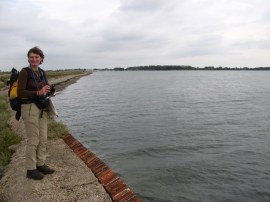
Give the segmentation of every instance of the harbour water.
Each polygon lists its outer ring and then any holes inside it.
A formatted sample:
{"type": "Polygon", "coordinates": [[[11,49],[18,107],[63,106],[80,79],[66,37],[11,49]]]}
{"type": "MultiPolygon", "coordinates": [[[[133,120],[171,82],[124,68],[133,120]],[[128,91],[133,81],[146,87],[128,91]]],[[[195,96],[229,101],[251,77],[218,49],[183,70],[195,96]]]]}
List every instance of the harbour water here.
{"type": "Polygon", "coordinates": [[[143,201],[163,202],[228,201],[262,202],[270,201],[270,76],[270,71],[128,71],[120,72],[112,71],[110,72],[95,72],[91,75],[82,78],[53,98],[59,113],[59,117],[69,128],[72,135],[101,158],[107,164],[130,186],[143,201]]]}

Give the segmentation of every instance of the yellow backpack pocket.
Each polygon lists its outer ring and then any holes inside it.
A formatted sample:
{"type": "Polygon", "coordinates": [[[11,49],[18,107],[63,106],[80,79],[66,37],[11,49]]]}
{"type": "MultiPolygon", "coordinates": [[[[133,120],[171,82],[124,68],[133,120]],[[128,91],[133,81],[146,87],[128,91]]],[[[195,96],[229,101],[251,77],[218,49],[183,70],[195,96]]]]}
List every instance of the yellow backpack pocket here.
{"type": "Polygon", "coordinates": [[[14,99],[18,97],[17,91],[18,85],[18,81],[16,80],[12,85],[10,91],[10,99],[14,99]]]}

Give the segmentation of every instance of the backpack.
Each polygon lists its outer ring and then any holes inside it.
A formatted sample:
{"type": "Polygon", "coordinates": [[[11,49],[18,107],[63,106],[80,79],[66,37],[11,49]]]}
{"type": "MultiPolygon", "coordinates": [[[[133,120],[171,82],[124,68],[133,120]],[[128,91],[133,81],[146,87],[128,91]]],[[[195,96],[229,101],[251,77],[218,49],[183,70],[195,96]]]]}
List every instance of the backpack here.
{"type": "Polygon", "coordinates": [[[21,100],[18,96],[17,92],[18,84],[18,80],[19,72],[14,68],[12,68],[10,78],[8,82],[6,83],[10,86],[9,89],[8,94],[10,105],[12,109],[12,110],[16,111],[16,116],[15,116],[17,120],[19,120],[21,115],[21,100]]]}

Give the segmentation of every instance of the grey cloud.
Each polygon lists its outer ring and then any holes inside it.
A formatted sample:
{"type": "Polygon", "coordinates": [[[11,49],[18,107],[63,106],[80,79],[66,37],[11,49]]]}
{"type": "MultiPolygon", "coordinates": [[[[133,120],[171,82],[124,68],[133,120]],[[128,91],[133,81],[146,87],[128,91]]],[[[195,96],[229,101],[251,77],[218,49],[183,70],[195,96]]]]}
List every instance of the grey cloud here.
{"type": "Polygon", "coordinates": [[[204,35],[200,36],[189,45],[194,46],[220,46],[218,45],[222,42],[223,38],[222,36],[215,34],[217,35],[214,34],[210,35],[204,35]]]}
{"type": "Polygon", "coordinates": [[[98,41],[96,41],[91,43],[91,44],[88,45],[90,46],[85,47],[84,50],[91,53],[95,53],[96,51],[96,53],[109,52],[119,50],[120,46],[120,44],[116,44],[111,42],[106,42],[102,40],[98,41]]]}
{"type": "Polygon", "coordinates": [[[98,31],[99,35],[95,35],[96,37],[92,39],[89,39],[88,43],[91,44],[91,48],[87,50],[93,51],[95,50],[100,52],[119,51],[125,51],[125,52],[141,50],[143,49],[151,51],[152,49],[156,49],[166,45],[169,41],[164,34],[150,30],[145,30],[142,24],[142,27],[131,27],[128,25],[124,25],[120,27],[117,25],[112,25],[107,27],[101,31],[98,31]]]}
{"type": "Polygon", "coordinates": [[[15,26],[11,24],[0,24],[0,31],[2,34],[5,33],[9,34],[13,32],[13,33],[20,30],[22,27],[23,26],[15,26]]]}
{"type": "Polygon", "coordinates": [[[270,36],[268,39],[260,40],[243,40],[235,43],[232,45],[236,48],[247,49],[270,49],[270,36]]]}
{"type": "Polygon", "coordinates": [[[158,9],[168,1],[164,0],[130,0],[128,1],[123,1],[122,5],[120,6],[120,10],[129,11],[151,11],[156,10],[158,9]]]}
{"type": "Polygon", "coordinates": [[[219,54],[224,53],[223,40],[222,36],[218,35],[208,35],[206,36],[200,36],[196,39],[189,42],[185,44],[181,45],[181,47],[173,48],[170,49],[174,50],[167,53],[172,57],[186,57],[203,56],[219,54]]]}
{"type": "Polygon", "coordinates": [[[264,12],[261,16],[260,22],[261,21],[269,23],[270,19],[270,10],[268,10],[264,12]]]}
{"type": "MultiPolygon", "coordinates": [[[[93,32],[96,34],[89,35],[88,43],[91,44],[91,48],[88,50],[96,50],[102,52],[104,51],[107,52],[111,50],[116,51],[122,51],[123,49],[132,50],[137,50],[141,48],[146,48],[150,49],[153,44],[156,48],[158,43],[163,43],[165,37],[154,29],[161,29],[151,22],[151,18],[139,18],[142,20],[138,20],[137,16],[129,13],[122,12],[118,11],[112,15],[98,27],[99,28],[93,32]]],[[[144,14],[145,17],[149,14],[144,14]]]]}
{"type": "Polygon", "coordinates": [[[181,57],[188,57],[201,56],[205,56],[211,54],[216,53],[216,51],[206,48],[195,48],[193,49],[180,50],[178,51],[173,53],[172,56],[181,57]]]}
{"type": "Polygon", "coordinates": [[[222,50],[220,49],[216,49],[212,47],[208,47],[206,46],[204,47],[182,47],[169,52],[168,55],[169,56],[173,58],[176,57],[190,57],[201,56],[205,56],[214,55],[222,53],[222,50]]]}
{"type": "Polygon", "coordinates": [[[142,39],[143,37],[144,36],[140,33],[135,31],[127,31],[123,29],[124,30],[119,29],[121,30],[107,30],[105,31],[101,34],[104,40],[106,41],[117,42],[121,42],[121,41],[125,42],[134,41],[138,41],[142,39]]]}

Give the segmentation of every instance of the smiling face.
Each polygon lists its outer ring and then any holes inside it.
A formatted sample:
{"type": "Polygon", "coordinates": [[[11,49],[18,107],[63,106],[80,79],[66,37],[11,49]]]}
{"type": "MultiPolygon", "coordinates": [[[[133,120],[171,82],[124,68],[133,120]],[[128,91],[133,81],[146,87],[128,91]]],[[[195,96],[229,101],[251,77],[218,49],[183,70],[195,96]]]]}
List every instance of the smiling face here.
{"type": "Polygon", "coordinates": [[[40,65],[38,64],[41,64],[42,60],[41,56],[37,54],[31,52],[29,55],[28,60],[31,66],[35,68],[36,68],[40,65]]]}

